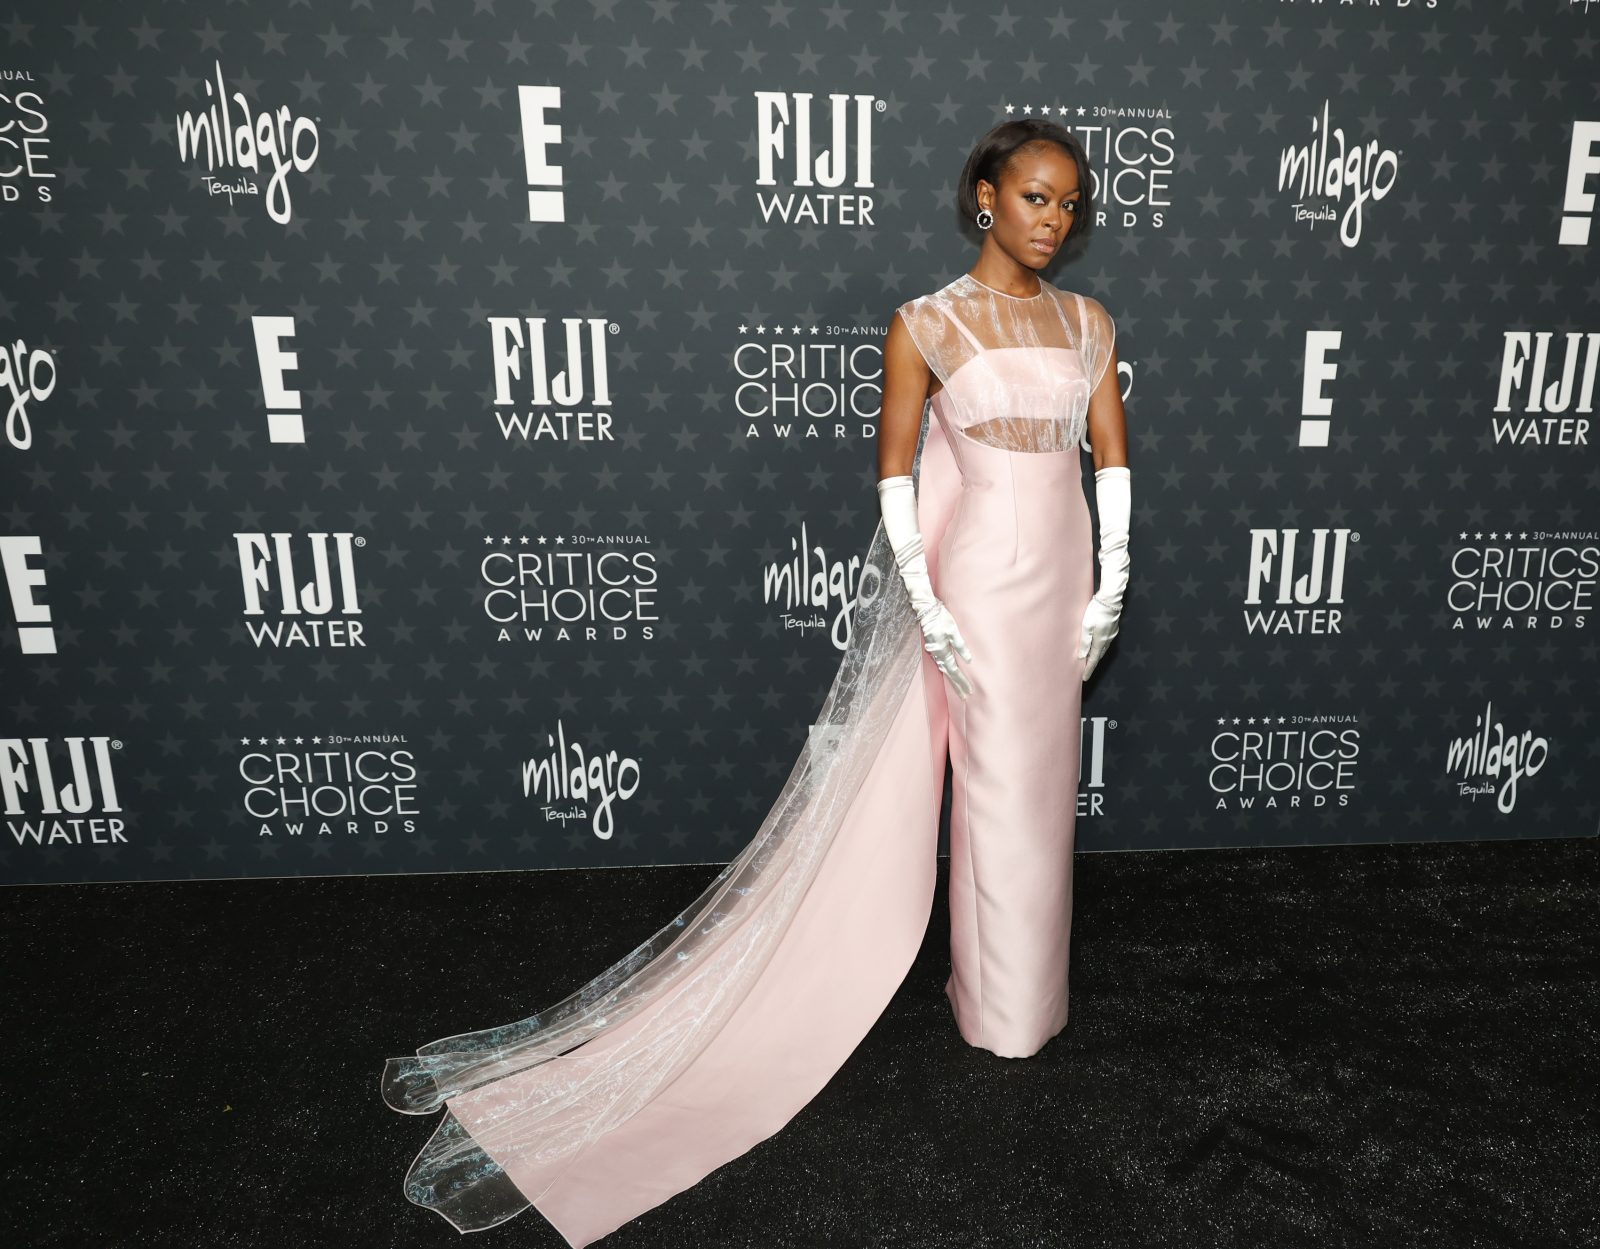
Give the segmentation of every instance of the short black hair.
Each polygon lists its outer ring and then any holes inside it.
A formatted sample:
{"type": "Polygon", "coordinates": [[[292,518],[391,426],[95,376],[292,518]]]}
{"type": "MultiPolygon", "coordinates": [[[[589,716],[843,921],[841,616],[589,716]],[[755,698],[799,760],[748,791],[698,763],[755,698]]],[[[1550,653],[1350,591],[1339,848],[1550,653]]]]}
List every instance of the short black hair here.
{"type": "Polygon", "coordinates": [[[1092,178],[1086,151],[1078,138],[1066,126],[1040,117],[1011,120],[998,124],[980,138],[969,155],[962,170],[958,186],[958,204],[966,224],[972,224],[980,209],[976,194],[976,185],[980,178],[998,187],[1002,175],[1020,149],[1044,142],[1057,143],[1075,163],[1081,192],[1078,210],[1063,242],[1071,243],[1089,234],[1095,217],[1092,178]]]}

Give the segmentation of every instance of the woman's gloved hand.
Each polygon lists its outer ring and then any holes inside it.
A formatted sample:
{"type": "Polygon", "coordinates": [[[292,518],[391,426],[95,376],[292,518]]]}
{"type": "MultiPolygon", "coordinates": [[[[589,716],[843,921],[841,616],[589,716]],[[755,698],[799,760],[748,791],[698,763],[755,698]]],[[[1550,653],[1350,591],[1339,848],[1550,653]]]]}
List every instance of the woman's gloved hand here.
{"type": "Polygon", "coordinates": [[[895,556],[898,569],[918,618],[925,639],[924,647],[964,700],[972,688],[969,678],[956,664],[956,655],[970,662],[971,654],[951,613],[933,593],[918,521],[914,483],[910,475],[882,478],[877,484],[885,532],[895,556]]]}
{"type": "Polygon", "coordinates": [[[1081,628],[1077,657],[1085,659],[1083,678],[1086,682],[1118,631],[1123,598],[1128,582],[1129,559],[1127,554],[1131,509],[1131,473],[1127,466],[1106,466],[1095,473],[1095,489],[1100,528],[1099,566],[1100,586],[1087,605],[1081,628]]]}

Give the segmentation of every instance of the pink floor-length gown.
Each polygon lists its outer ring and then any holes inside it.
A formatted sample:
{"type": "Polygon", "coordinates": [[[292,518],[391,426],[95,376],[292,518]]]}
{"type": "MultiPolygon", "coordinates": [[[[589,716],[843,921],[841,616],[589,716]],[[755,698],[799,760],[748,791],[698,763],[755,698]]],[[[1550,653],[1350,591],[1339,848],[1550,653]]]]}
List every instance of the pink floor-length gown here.
{"type": "MultiPolygon", "coordinates": [[[[971,1044],[1011,1058],[1032,1054],[1065,1026],[1083,661],[1076,657],[1079,626],[1093,589],[1093,536],[1079,452],[1089,394],[1106,366],[1115,329],[1099,303],[1045,283],[1032,299],[1004,295],[966,275],[897,309],[939,381],[917,466],[919,522],[934,586],[970,644],[972,696],[960,700],[899,616],[916,655],[899,701],[881,710],[883,729],[802,896],[791,905],[768,957],[731,1011],[693,1035],[722,968],[710,961],[694,982],[666,991],[577,1048],[448,1098],[447,1130],[481,1148],[483,1187],[508,1195],[504,1218],[530,1203],[577,1249],[682,1191],[777,1131],[820,1091],[877,1020],[912,964],[931,916],[944,763],[952,768],[949,998],[959,1033],[971,1044]],[[625,1057],[656,1033],[692,1034],[691,1057],[636,1109],[564,1152],[542,1151],[541,1140],[599,1120],[625,1057]],[[512,1142],[500,1121],[530,1106],[541,1107],[540,1136],[512,1142]]],[[[759,900],[742,912],[735,928],[767,920],[759,900]]],[[[739,933],[711,956],[735,966],[739,933]]],[[[439,1208],[432,1187],[412,1185],[410,1199],[439,1208]]]]}

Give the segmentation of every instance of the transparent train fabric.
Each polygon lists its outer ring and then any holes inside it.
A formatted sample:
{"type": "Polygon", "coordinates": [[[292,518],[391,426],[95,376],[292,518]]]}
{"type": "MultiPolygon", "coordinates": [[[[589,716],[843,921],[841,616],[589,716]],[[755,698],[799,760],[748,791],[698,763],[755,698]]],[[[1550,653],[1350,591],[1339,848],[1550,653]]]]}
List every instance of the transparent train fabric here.
{"type": "MultiPolygon", "coordinates": [[[[617,1045],[595,1071],[578,1064],[531,1095],[507,1081],[503,1100],[492,1108],[492,1126],[471,1133],[449,1112],[407,1173],[405,1192],[412,1201],[436,1210],[462,1231],[485,1229],[514,1216],[530,1204],[488,1152],[549,1162],[569,1156],[643,1106],[695,1057],[715,1034],[766,966],[824,858],[910,686],[922,655],[921,634],[880,519],[866,550],[851,635],[815,725],[768,815],[747,847],[677,916],[615,964],[554,1005],[517,1022],[440,1039],[386,1064],[381,1087],[385,1102],[402,1113],[428,1114],[449,1099],[539,1065],[586,1043],[668,994],[677,998],[660,1018],[617,1045]]],[[[920,480],[921,442],[914,472],[920,480]]]]}
{"type": "MultiPolygon", "coordinates": [[[[531,1203],[490,1154],[550,1164],[569,1157],[644,1106],[703,1050],[766,968],[872,764],[922,659],[922,636],[880,519],[867,546],[850,638],[820,714],[778,796],[750,843],[685,909],[615,964],[546,1009],[512,1023],[442,1038],[385,1065],[381,1087],[385,1102],[405,1114],[429,1114],[451,1099],[482,1088],[492,1104],[473,1134],[449,1111],[407,1172],[407,1198],[440,1213],[461,1231],[483,1230],[518,1214],[531,1203]],[[656,1003],[661,1017],[626,1036],[595,1062],[584,1062],[581,1047],[656,1003]],[[550,1070],[560,1077],[522,1082],[509,1078],[573,1051],[575,1063],[550,1070]]],[[[898,309],[944,390],[934,403],[970,438],[1021,451],[1067,449],[1081,438],[1088,395],[1108,359],[1115,327],[1097,302],[1045,285],[1033,299],[1014,299],[965,276],[898,309]],[[1017,351],[1029,347],[1060,348],[1049,352],[1017,351]]],[[[926,419],[912,470],[919,484],[926,419]]]]}
{"type": "Polygon", "coordinates": [[[1079,446],[1086,432],[1088,399],[1108,365],[1115,336],[1114,322],[1098,300],[1060,289],[1041,279],[1039,292],[1031,297],[1010,297],[964,274],[942,288],[901,305],[898,311],[925,360],[944,386],[935,398],[942,418],[967,437],[1005,450],[1034,453],[1062,451],[1079,446]]]}

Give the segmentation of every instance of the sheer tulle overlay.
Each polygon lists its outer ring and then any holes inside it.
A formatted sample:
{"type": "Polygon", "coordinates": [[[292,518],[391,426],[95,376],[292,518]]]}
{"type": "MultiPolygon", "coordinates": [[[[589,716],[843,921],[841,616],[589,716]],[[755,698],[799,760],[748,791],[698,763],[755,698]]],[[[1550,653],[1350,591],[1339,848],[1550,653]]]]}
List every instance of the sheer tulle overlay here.
{"type": "Polygon", "coordinates": [[[929,657],[880,522],[866,549],[851,636],[816,723],[754,840],[679,914],[615,964],[546,1010],[513,1023],[441,1039],[385,1065],[382,1097],[405,1114],[448,1111],[406,1175],[405,1194],[466,1232],[491,1227],[535,1205],[573,1247],[584,1246],[691,1185],[780,1128],[825,1085],[879,1016],[915,958],[931,912],[945,755],[957,770],[952,829],[952,979],[947,987],[963,1036],[1000,1053],[1029,1053],[1065,1022],[1065,925],[1070,916],[1071,821],[1077,780],[1078,676],[1069,629],[1046,625],[1059,612],[1080,614],[1092,588],[1092,547],[1077,455],[1049,455],[1078,447],[1088,394],[1109,356],[1113,327],[1098,303],[1045,285],[1033,300],[1014,300],[965,276],[898,309],[940,382],[915,460],[919,519],[934,584],[974,643],[975,701],[961,708],[929,657]],[[1038,678],[1061,685],[1044,698],[1038,678]]]}
{"type": "Polygon", "coordinates": [[[940,290],[908,302],[897,309],[917,345],[944,388],[942,420],[969,439],[1012,453],[1053,453],[1079,446],[1085,434],[1088,399],[1107,368],[1115,335],[1114,323],[1099,301],[1041,282],[1037,295],[1017,298],[994,290],[964,274],[940,290]]]}

